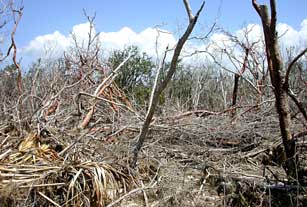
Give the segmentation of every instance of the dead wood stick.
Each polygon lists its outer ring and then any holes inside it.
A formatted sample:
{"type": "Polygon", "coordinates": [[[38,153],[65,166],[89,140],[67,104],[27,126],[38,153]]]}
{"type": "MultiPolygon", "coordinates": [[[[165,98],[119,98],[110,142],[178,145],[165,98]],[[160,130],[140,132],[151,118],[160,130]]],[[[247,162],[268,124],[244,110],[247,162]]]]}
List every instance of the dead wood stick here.
{"type": "Polygon", "coordinates": [[[87,127],[94,113],[96,105],[96,101],[98,96],[103,93],[103,92],[115,79],[118,74],[119,69],[129,60],[132,55],[130,53],[127,58],[121,63],[117,66],[117,68],[111,72],[108,77],[107,77],[99,84],[94,93],[94,97],[92,101],[93,101],[92,105],[89,112],[88,112],[83,120],[79,126],[79,128],[83,129],[87,127]]]}
{"type": "Polygon", "coordinates": [[[194,114],[197,115],[202,116],[200,117],[211,115],[218,115],[222,113],[220,112],[214,112],[206,110],[195,110],[193,111],[189,111],[173,116],[162,118],[162,120],[175,120],[183,118],[187,116],[194,115],[194,114]]]}
{"type": "Polygon", "coordinates": [[[194,28],[197,22],[199,16],[204,6],[205,1],[203,1],[195,16],[192,14],[191,9],[189,5],[189,0],[183,0],[187,13],[189,17],[189,23],[183,35],[179,39],[175,48],[173,56],[171,61],[169,70],[167,71],[166,76],[159,84],[156,89],[154,86],[148,111],[137,142],[133,150],[133,156],[130,164],[133,168],[136,166],[138,154],[142,147],[149,129],[150,124],[154,115],[155,111],[159,101],[159,97],[166,87],[176,71],[179,57],[182,49],[184,45],[188,39],[194,28]]]}
{"type": "Polygon", "coordinates": [[[62,206],[58,204],[50,198],[41,192],[38,192],[39,196],[40,195],[48,201],[54,205],[58,207],[60,207],[62,206]]]}
{"type": "Polygon", "coordinates": [[[153,183],[152,185],[139,188],[137,188],[129,192],[116,200],[106,206],[107,207],[111,207],[117,204],[123,200],[124,199],[132,195],[133,194],[138,193],[136,192],[142,191],[153,188],[153,186],[157,183],[153,183]]]}
{"type": "Polygon", "coordinates": [[[113,70],[109,76],[103,80],[104,81],[100,84],[99,85],[96,89],[94,94],[97,95],[98,95],[98,94],[100,90],[105,84],[107,82],[112,78],[117,75],[117,73],[122,66],[129,60],[132,55],[130,53],[127,58],[121,63],[119,64],[115,70],[113,70]]]}

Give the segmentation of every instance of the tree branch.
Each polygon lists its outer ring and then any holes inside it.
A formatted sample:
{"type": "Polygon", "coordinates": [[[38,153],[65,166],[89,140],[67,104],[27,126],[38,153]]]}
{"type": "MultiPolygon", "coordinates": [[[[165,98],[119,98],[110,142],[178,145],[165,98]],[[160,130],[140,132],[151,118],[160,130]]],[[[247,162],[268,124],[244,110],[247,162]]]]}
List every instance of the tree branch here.
{"type": "Polygon", "coordinates": [[[168,83],[171,79],[176,70],[179,56],[183,47],[189,36],[191,34],[196,23],[199,15],[204,7],[205,2],[204,0],[200,8],[194,17],[193,18],[192,12],[190,8],[188,0],[184,0],[185,7],[189,16],[189,24],[184,33],[178,41],[171,61],[170,67],[165,78],[161,83],[162,84],[158,85],[156,90],[153,89],[153,94],[149,108],[144,122],[137,142],[134,149],[133,150],[133,156],[130,164],[133,168],[135,167],[137,162],[138,154],[142,147],[149,129],[150,124],[152,120],[154,113],[159,101],[159,98],[161,94],[166,87],[168,83]]]}
{"type": "Polygon", "coordinates": [[[276,0],[270,0],[271,14],[271,21],[270,28],[272,33],[275,33],[276,31],[277,14],[276,9],[276,0]]]}
{"type": "Polygon", "coordinates": [[[298,100],[294,94],[289,91],[291,90],[287,90],[287,94],[289,95],[292,100],[296,105],[299,110],[303,116],[306,122],[307,122],[307,113],[302,103],[298,100]]]}
{"type": "Polygon", "coordinates": [[[18,13],[18,17],[16,21],[15,19],[14,25],[13,32],[12,30],[11,37],[11,45],[14,50],[13,55],[13,60],[14,64],[16,67],[18,71],[17,83],[19,95],[20,97],[22,93],[22,77],[21,66],[17,62],[16,58],[17,54],[17,48],[14,37],[19,23],[23,14],[23,7],[22,7],[18,10],[14,10],[12,11],[18,13]]]}
{"type": "Polygon", "coordinates": [[[259,6],[256,0],[252,0],[252,3],[254,8],[260,17],[261,17],[260,7],[259,6]]]}
{"type": "Polygon", "coordinates": [[[194,17],[192,13],[192,9],[191,8],[188,0],[183,0],[187,14],[188,14],[189,19],[190,23],[192,21],[194,17]]]}
{"type": "Polygon", "coordinates": [[[299,53],[290,63],[287,69],[285,77],[285,81],[284,85],[285,84],[284,86],[287,88],[288,88],[288,84],[289,78],[290,73],[293,66],[307,51],[307,47],[299,53]]]}

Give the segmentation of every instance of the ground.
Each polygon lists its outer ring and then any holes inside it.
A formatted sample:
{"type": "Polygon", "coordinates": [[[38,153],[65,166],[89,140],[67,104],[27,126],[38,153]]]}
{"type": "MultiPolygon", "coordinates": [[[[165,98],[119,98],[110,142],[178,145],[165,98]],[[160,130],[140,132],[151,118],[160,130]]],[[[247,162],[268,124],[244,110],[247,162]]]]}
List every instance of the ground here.
{"type": "MultiPolygon", "coordinates": [[[[11,123],[5,122],[1,123],[1,150],[0,158],[1,198],[4,206],[62,206],[66,204],[70,206],[134,206],[293,206],[307,206],[306,187],[299,185],[295,182],[290,183],[282,167],[284,160],[278,122],[273,106],[267,111],[256,110],[245,113],[239,113],[234,117],[229,114],[219,114],[203,116],[191,114],[176,119],[172,116],[157,117],[151,126],[150,132],[139,156],[137,169],[130,169],[129,164],[131,152],[142,123],[137,117],[130,114],[121,114],[120,122],[94,125],[82,130],[66,126],[60,127],[47,127],[44,132],[39,134],[33,130],[29,132],[23,131],[11,123]]],[[[300,166],[305,166],[306,156],[305,152],[306,144],[304,135],[297,138],[300,166]]],[[[306,130],[304,124],[294,120],[293,131],[299,133],[306,130]]]]}

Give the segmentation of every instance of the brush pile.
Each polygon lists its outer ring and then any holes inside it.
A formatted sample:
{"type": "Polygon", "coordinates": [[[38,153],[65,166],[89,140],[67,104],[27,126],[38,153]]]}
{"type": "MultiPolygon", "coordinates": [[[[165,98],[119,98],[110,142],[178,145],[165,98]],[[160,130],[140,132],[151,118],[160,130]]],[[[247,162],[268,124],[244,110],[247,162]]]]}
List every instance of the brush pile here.
{"type": "MultiPolygon", "coordinates": [[[[145,119],[147,103],[138,102],[129,94],[115,83],[120,69],[130,58],[130,53],[112,69],[102,64],[97,55],[99,51],[83,51],[78,47],[75,55],[66,59],[65,65],[56,66],[48,71],[49,66],[44,70],[37,69],[24,79],[24,93],[19,96],[1,96],[0,118],[0,201],[1,207],[24,206],[95,206],[99,207],[124,206],[235,206],[306,206],[307,200],[306,180],[288,179],[283,166],[287,161],[281,141],[278,118],[275,113],[274,102],[269,95],[260,103],[258,97],[254,97],[256,101],[246,101],[235,107],[225,108],[214,95],[208,94],[209,100],[219,108],[207,110],[207,105],[201,106],[195,110],[173,102],[176,98],[165,100],[166,96],[161,97],[161,103],[149,127],[149,131],[139,156],[136,168],[130,169],[131,154],[145,119]]],[[[307,167],[306,124],[297,112],[294,116],[292,128],[296,142],[299,164],[303,169],[307,167]]],[[[146,84],[139,92],[145,97],[149,89],[146,84]]],[[[307,177],[307,170],[298,172],[298,177],[307,177]]],[[[8,94],[13,91],[7,87],[3,94],[8,94]]],[[[136,62],[127,64],[135,66],[136,62]]],[[[220,83],[216,82],[218,88],[220,83]]]]}
{"type": "MultiPolygon", "coordinates": [[[[50,127],[40,131],[30,132],[22,131],[12,125],[6,124],[1,124],[0,184],[1,206],[126,206],[130,205],[141,206],[216,206],[220,205],[235,206],[266,206],[270,203],[288,204],[295,198],[296,202],[302,203],[306,202],[306,188],[302,186],[286,184],[287,177],[280,164],[276,163],[275,150],[280,143],[276,142],[278,134],[278,118],[271,116],[260,116],[265,118],[259,119],[259,115],[249,114],[232,123],[228,115],[210,115],[206,117],[199,117],[194,115],[183,116],[179,119],[171,120],[167,117],[158,119],[152,124],[150,133],[139,159],[138,167],[134,169],[129,168],[129,161],[131,149],[139,132],[141,123],[136,116],[133,120],[131,114],[122,114],[121,125],[107,124],[95,125],[87,129],[74,129],[64,130],[50,127]],[[296,197],[296,188],[300,188],[300,196],[296,197]]],[[[306,162],[305,141],[301,138],[300,157],[301,162],[306,162]]],[[[295,127],[300,127],[298,123],[295,127]]]]}

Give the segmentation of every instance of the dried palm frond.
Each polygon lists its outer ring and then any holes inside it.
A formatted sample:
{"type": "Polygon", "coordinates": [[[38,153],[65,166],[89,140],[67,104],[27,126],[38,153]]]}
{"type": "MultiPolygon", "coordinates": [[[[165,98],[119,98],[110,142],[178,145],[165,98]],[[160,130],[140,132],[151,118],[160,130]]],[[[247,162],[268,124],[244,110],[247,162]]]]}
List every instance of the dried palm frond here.
{"type": "Polygon", "coordinates": [[[22,153],[23,152],[29,152],[27,151],[34,149],[32,148],[37,148],[39,141],[39,135],[38,137],[37,133],[29,133],[27,137],[20,143],[18,147],[18,151],[22,153]]]}
{"type": "MultiPolygon", "coordinates": [[[[86,162],[78,165],[74,167],[73,171],[74,175],[69,184],[67,195],[67,199],[71,198],[75,198],[73,202],[77,201],[80,199],[84,200],[85,195],[90,196],[91,202],[98,206],[104,206],[108,203],[115,199],[116,197],[125,192],[133,186],[133,178],[128,172],[128,170],[119,165],[112,165],[105,163],[86,162]]],[[[68,203],[68,201],[65,202],[68,203]]]]}
{"type": "Polygon", "coordinates": [[[86,162],[77,164],[69,164],[61,162],[58,162],[56,167],[53,163],[43,165],[39,164],[28,165],[12,164],[0,164],[0,177],[2,178],[0,182],[0,192],[5,190],[8,186],[15,186],[20,190],[32,189],[31,194],[40,195],[42,201],[38,202],[48,202],[56,203],[62,206],[104,206],[121,195],[129,191],[134,185],[134,177],[131,175],[126,167],[116,164],[90,162],[86,162]]]}
{"type": "Polygon", "coordinates": [[[42,144],[40,138],[40,136],[36,133],[30,133],[23,139],[25,140],[21,141],[18,147],[18,151],[10,155],[6,161],[6,162],[11,163],[25,164],[28,163],[45,162],[49,162],[56,161],[61,159],[57,152],[48,145],[46,144],[42,144]]]}

